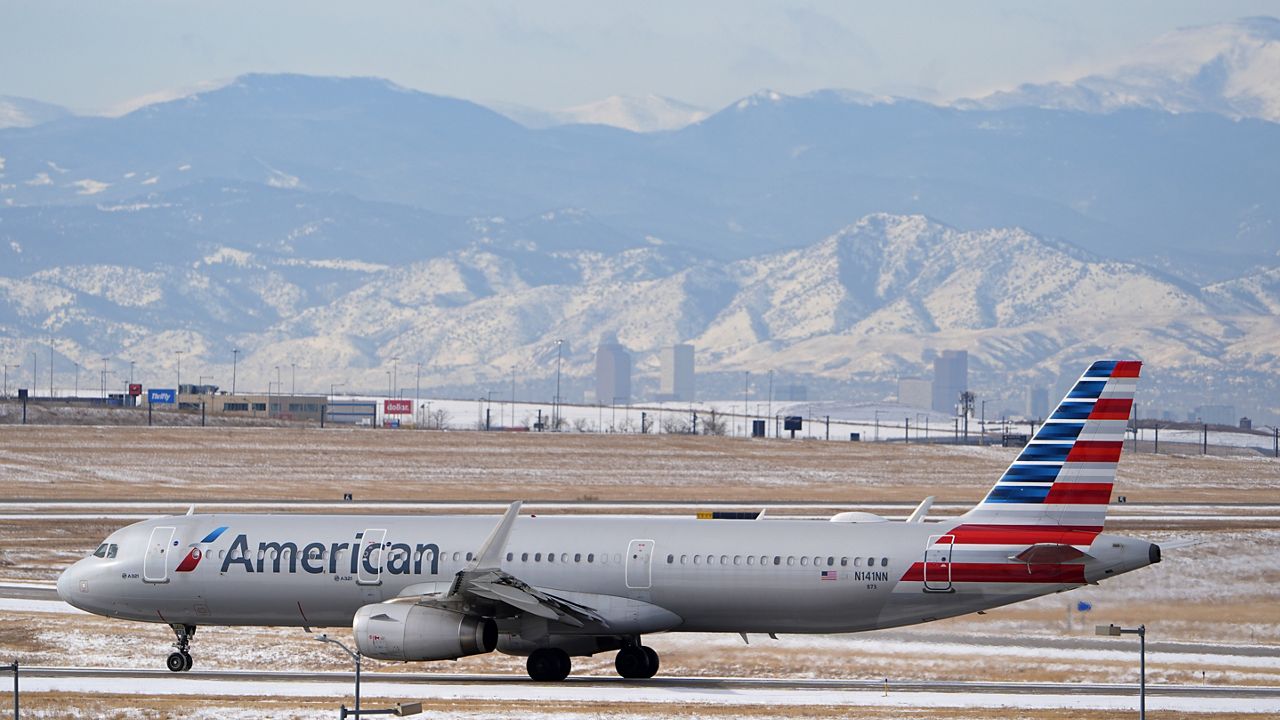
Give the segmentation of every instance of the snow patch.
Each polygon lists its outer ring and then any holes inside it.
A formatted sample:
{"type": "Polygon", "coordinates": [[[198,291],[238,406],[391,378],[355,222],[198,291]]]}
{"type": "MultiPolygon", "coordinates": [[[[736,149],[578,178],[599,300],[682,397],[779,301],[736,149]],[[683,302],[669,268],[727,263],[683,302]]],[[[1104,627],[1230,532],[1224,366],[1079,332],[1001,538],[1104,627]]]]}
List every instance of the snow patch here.
{"type": "Polygon", "coordinates": [[[226,264],[241,267],[249,267],[253,265],[253,256],[250,252],[224,246],[220,246],[212,253],[202,258],[200,262],[206,265],[226,264]]]}
{"type": "Polygon", "coordinates": [[[332,270],[341,270],[357,272],[381,272],[390,268],[386,265],[355,260],[339,259],[326,259],[310,260],[294,258],[290,258],[279,261],[279,265],[308,267],[332,270]]]}

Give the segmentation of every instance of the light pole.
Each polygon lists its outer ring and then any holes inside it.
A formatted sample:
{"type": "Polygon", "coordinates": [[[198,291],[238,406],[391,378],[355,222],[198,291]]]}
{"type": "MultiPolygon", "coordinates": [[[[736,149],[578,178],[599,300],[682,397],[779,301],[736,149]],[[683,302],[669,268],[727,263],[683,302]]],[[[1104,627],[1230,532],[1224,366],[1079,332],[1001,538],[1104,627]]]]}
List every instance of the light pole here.
{"type": "MultiPolygon", "coordinates": [[[[275,366],[276,376],[277,374],[276,382],[277,400],[276,404],[278,409],[281,404],[279,396],[283,394],[281,376],[281,366],[275,366]]],[[[268,415],[271,416],[270,405],[268,415]]],[[[277,410],[277,416],[280,414],[277,410]]]]}
{"type": "Polygon", "coordinates": [[[105,404],[106,396],[106,379],[108,374],[108,370],[107,366],[109,358],[102,356],[101,360],[103,364],[102,373],[101,397],[105,404]]]}
{"type": "Polygon", "coordinates": [[[1120,636],[1126,634],[1135,634],[1139,636],[1140,642],[1140,699],[1139,714],[1140,720],[1145,720],[1145,624],[1140,625],[1136,628],[1124,628],[1112,624],[1105,626],[1096,626],[1096,634],[1106,636],[1120,636]]]}
{"type": "Polygon", "coordinates": [[[291,396],[296,396],[296,363],[290,363],[291,371],[291,396]]]}
{"type": "Polygon", "coordinates": [[[768,370],[768,409],[766,417],[772,417],[772,400],[773,370],[768,370]]]}
{"type": "Polygon", "coordinates": [[[32,371],[32,375],[33,379],[31,387],[31,391],[33,394],[37,392],[37,385],[38,355],[34,350],[32,353],[33,358],[32,371]]]}
{"type": "Polygon", "coordinates": [[[330,388],[330,397],[333,397],[335,393],[335,389],[338,387],[344,387],[346,383],[331,383],[330,388]]]}
{"type": "Polygon", "coordinates": [[[74,374],[75,379],[74,382],[74,388],[73,390],[74,396],[78,397],[78,378],[80,366],[78,362],[72,361],[75,369],[74,374]]]}
{"type": "Polygon", "coordinates": [[[553,407],[553,430],[558,431],[559,427],[559,416],[561,367],[562,347],[563,339],[556,339],[557,351],[556,387],[555,400],[553,407]]]}
{"type": "Polygon", "coordinates": [[[238,355],[240,351],[238,348],[233,348],[233,380],[232,395],[236,395],[236,373],[238,362],[238,355]]]}
{"type": "Polygon", "coordinates": [[[745,370],[744,385],[744,409],[743,413],[744,417],[744,436],[749,436],[749,432],[746,427],[745,417],[748,413],[748,402],[749,384],[750,372],[745,370]]]}
{"type": "Polygon", "coordinates": [[[511,427],[515,428],[515,417],[516,411],[515,407],[516,395],[516,366],[512,364],[511,369],[512,374],[511,413],[511,427]]]}
{"type": "Polygon", "coordinates": [[[391,397],[399,397],[398,386],[398,356],[392,357],[393,363],[393,380],[392,387],[393,391],[391,397]]]}
{"type": "MultiPolygon", "coordinates": [[[[357,652],[353,651],[340,641],[335,639],[330,638],[325,634],[321,634],[314,638],[318,641],[335,645],[343,650],[351,657],[354,662],[355,668],[355,691],[354,696],[355,712],[358,717],[360,713],[360,685],[362,660],[361,655],[357,652]]],[[[345,708],[344,706],[342,716],[346,716],[345,708]]]]}
{"type": "MultiPolygon", "coordinates": [[[[421,361],[416,361],[415,386],[415,401],[414,408],[420,408],[420,385],[421,361]]],[[[415,417],[415,425],[417,424],[415,417]]]]}
{"type": "Polygon", "coordinates": [[[130,385],[134,384],[134,373],[135,361],[131,360],[129,362],[130,371],[129,372],[129,383],[130,385]]]}
{"type": "Polygon", "coordinates": [[[393,397],[392,390],[392,375],[391,371],[385,371],[387,376],[388,384],[388,398],[393,397]]]}
{"type": "Polygon", "coordinates": [[[8,372],[11,368],[15,370],[20,369],[20,364],[4,364],[4,396],[8,398],[9,392],[8,394],[7,381],[8,372]]]}
{"type": "Polygon", "coordinates": [[[180,380],[181,376],[181,357],[184,351],[178,350],[174,351],[177,359],[177,383],[175,389],[175,394],[180,394],[181,388],[181,384],[180,380]]]}
{"type": "Polygon", "coordinates": [[[880,438],[879,437],[879,410],[876,410],[874,414],[875,420],[875,441],[878,442],[880,438]]]}
{"type": "Polygon", "coordinates": [[[980,423],[981,430],[980,445],[984,445],[986,436],[985,427],[985,407],[987,400],[983,399],[981,402],[981,419],[980,423]]]}

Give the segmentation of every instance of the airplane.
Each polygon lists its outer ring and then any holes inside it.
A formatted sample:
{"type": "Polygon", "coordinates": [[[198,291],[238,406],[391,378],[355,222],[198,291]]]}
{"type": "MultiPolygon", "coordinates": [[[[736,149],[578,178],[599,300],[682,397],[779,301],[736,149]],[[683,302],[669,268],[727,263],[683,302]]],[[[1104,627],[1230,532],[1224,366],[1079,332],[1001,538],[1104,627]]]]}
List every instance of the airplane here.
{"type": "Polygon", "coordinates": [[[498,522],[487,516],[396,516],[257,514],[189,514],[148,520],[120,529],[61,574],[56,587],[61,598],[77,608],[106,617],[169,624],[178,639],[165,664],[175,673],[192,669],[190,645],[199,626],[352,626],[356,647],[364,657],[395,661],[435,661],[494,652],[527,657],[527,675],[538,681],[562,681],[571,671],[572,658],[616,651],[615,669],[622,678],[652,678],[661,661],[642,636],[670,632],[783,633],[848,633],[917,624],[985,610],[1091,584],[1160,562],[1160,545],[1102,532],[1141,366],[1139,361],[1094,361],[978,505],[959,517],[927,522],[930,497],[903,523],[864,513],[841,513],[826,521],[799,519],[520,515],[520,502],[512,503],[498,522]]]}

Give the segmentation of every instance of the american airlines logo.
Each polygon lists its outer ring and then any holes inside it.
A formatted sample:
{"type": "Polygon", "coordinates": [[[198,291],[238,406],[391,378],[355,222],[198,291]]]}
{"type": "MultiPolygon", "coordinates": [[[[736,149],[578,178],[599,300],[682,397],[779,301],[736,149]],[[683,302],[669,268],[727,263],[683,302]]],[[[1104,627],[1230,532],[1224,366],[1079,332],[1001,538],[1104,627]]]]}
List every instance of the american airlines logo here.
{"type": "MultiPolygon", "coordinates": [[[[203,556],[203,551],[198,547],[193,547],[176,568],[176,572],[192,572],[198,565],[203,556]]],[[[228,526],[222,526],[214,530],[204,537],[200,542],[202,544],[212,543],[228,529],[228,526]]]]}

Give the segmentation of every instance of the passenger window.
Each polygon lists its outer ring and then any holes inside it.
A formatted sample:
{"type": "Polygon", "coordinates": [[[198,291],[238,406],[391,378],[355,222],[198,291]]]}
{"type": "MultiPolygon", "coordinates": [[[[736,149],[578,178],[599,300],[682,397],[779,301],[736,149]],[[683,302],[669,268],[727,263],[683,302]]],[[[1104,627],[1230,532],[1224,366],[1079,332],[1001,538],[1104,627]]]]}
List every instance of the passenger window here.
{"type": "Polygon", "coordinates": [[[542,553],[535,553],[534,557],[534,561],[536,562],[540,562],[542,557],[542,553]]]}
{"type": "Polygon", "coordinates": [[[832,555],[827,558],[827,566],[830,566],[829,567],[834,565],[835,559],[832,555]]]}
{"type": "Polygon", "coordinates": [[[861,565],[862,558],[861,557],[858,557],[854,558],[854,566],[856,567],[860,567],[861,565]]]}
{"type": "Polygon", "coordinates": [[[220,560],[225,558],[225,549],[220,549],[218,552],[218,557],[220,560]]]}
{"type": "Polygon", "coordinates": [[[777,566],[781,564],[781,557],[779,556],[774,556],[773,561],[773,565],[777,566]]]}
{"type": "Polygon", "coordinates": [[[711,555],[707,555],[709,556],[706,556],[706,561],[708,565],[714,564],[715,562],[715,556],[711,555]]]}
{"type": "Polygon", "coordinates": [[[471,552],[467,552],[465,556],[465,560],[470,563],[473,559],[473,555],[471,552]]]}
{"type": "Polygon", "coordinates": [[[886,556],[885,558],[881,558],[881,567],[887,567],[888,562],[888,558],[886,556]]]}
{"type": "Polygon", "coordinates": [[[725,565],[729,564],[728,563],[728,556],[724,555],[720,555],[720,564],[725,565]]]}
{"type": "Polygon", "coordinates": [[[761,556],[760,559],[760,563],[763,567],[763,565],[767,565],[768,561],[768,560],[767,556],[761,556]]]}
{"type": "Polygon", "coordinates": [[[674,555],[670,554],[667,557],[667,564],[674,564],[674,555]]]}
{"type": "Polygon", "coordinates": [[[814,557],[813,560],[813,564],[816,568],[821,562],[821,558],[819,557],[814,557]]]}
{"type": "Polygon", "coordinates": [[[802,566],[806,566],[809,564],[809,560],[807,556],[801,558],[801,564],[802,566]]]}
{"type": "Polygon", "coordinates": [[[513,553],[509,552],[506,555],[506,560],[510,563],[513,559],[513,553]]]}
{"type": "Polygon", "coordinates": [[[594,561],[594,555],[593,553],[589,553],[587,557],[587,562],[589,563],[593,563],[594,561]]]}
{"type": "Polygon", "coordinates": [[[695,565],[697,565],[701,564],[701,556],[697,555],[693,555],[693,561],[695,565]]]}
{"type": "Polygon", "coordinates": [[[848,557],[841,557],[840,563],[842,567],[847,567],[848,565],[848,557]]]}
{"type": "Polygon", "coordinates": [[[795,563],[795,557],[793,556],[788,556],[787,559],[787,565],[792,567],[795,563]]]}
{"type": "Polygon", "coordinates": [[[687,555],[681,555],[680,560],[681,565],[687,564],[687,555]]]}
{"type": "Polygon", "coordinates": [[[555,562],[556,557],[554,553],[548,553],[547,556],[547,561],[552,563],[555,562]]]}
{"type": "Polygon", "coordinates": [[[521,561],[524,562],[528,562],[529,558],[529,554],[526,552],[521,554],[521,561]]]}
{"type": "Polygon", "coordinates": [[[741,564],[742,557],[738,555],[734,555],[733,562],[735,566],[741,564]]]}
{"type": "Polygon", "coordinates": [[[869,567],[873,567],[875,563],[875,558],[873,557],[868,557],[867,560],[867,566],[869,567]]]}
{"type": "Polygon", "coordinates": [[[563,563],[567,563],[568,561],[568,554],[566,553],[561,553],[560,557],[560,561],[563,563]]]}
{"type": "Polygon", "coordinates": [[[458,552],[454,552],[453,555],[453,561],[455,562],[459,562],[462,555],[458,552]]]}
{"type": "Polygon", "coordinates": [[[747,565],[752,566],[750,565],[754,565],[755,556],[747,556],[747,565]]]}
{"type": "Polygon", "coordinates": [[[580,563],[582,557],[580,553],[575,553],[574,558],[574,562],[576,563],[580,563]]]}

